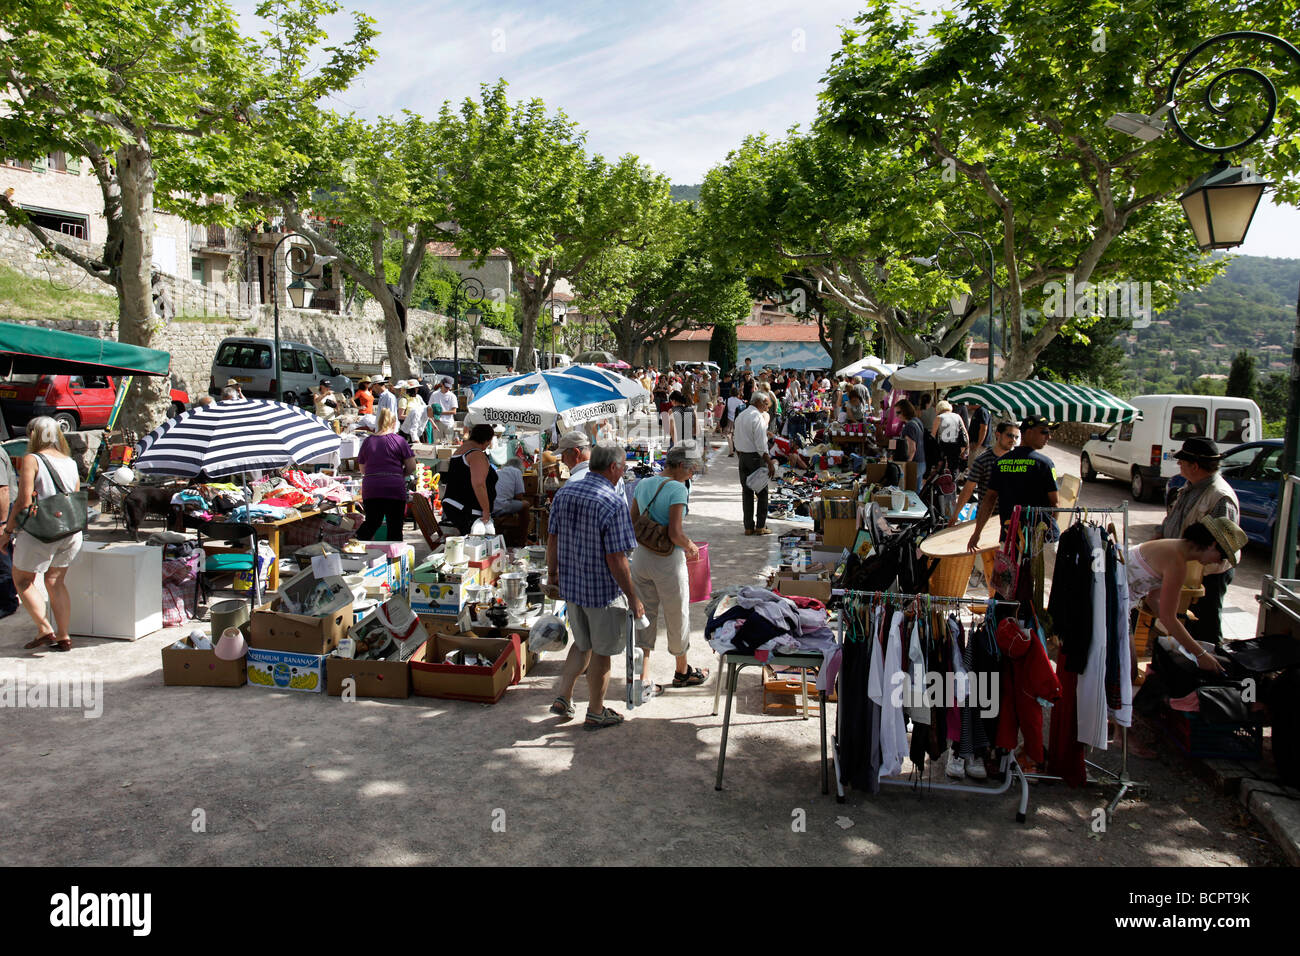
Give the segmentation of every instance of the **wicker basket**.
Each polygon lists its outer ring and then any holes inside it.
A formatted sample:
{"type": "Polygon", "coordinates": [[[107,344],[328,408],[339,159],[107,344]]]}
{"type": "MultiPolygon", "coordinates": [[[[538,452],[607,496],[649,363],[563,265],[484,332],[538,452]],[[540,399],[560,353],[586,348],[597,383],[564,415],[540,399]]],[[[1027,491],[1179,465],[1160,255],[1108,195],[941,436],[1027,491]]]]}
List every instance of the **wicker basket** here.
{"type": "Polygon", "coordinates": [[[950,597],[962,597],[966,592],[976,555],[970,552],[961,554],[942,557],[931,576],[929,584],[929,593],[935,596],[950,597]]]}

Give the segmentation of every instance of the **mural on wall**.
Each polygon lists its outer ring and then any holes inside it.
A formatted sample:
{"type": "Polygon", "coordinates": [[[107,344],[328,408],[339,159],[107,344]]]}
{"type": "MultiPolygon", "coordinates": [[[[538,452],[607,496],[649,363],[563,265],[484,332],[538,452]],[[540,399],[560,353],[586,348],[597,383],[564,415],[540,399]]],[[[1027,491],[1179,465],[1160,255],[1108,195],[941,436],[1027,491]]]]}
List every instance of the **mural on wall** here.
{"type": "Polygon", "coordinates": [[[750,358],[755,366],[774,365],[783,369],[822,369],[829,368],[830,364],[826,350],[817,342],[739,342],[737,363],[743,365],[746,358],[750,358]]]}

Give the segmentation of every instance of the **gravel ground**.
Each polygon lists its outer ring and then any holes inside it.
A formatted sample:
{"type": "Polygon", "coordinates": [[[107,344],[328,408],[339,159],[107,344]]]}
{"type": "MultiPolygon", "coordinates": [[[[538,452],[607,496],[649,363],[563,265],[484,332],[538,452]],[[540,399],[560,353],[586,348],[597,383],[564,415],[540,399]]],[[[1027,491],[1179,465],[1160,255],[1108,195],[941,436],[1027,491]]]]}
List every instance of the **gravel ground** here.
{"type": "MultiPolygon", "coordinates": [[[[585,687],[579,682],[579,720],[564,722],[546,712],[561,659],[549,657],[495,706],[425,699],[357,702],[257,688],[165,688],[161,682],[159,650],[189,628],[160,632],[134,643],[76,639],[73,653],[35,653],[20,649],[35,631],[22,611],[0,623],[0,678],[25,665],[29,681],[91,672],[103,679],[103,716],[86,720],[78,710],[21,708],[5,716],[7,733],[0,740],[5,864],[109,864],[762,864],[1277,865],[1280,854],[1233,800],[1214,794],[1176,753],[1133,762],[1133,774],[1150,785],[1147,799],[1124,801],[1105,834],[1089,826],[1109,792],[1042,784],[1032,787],[1028,824],[1014,823],[1015,799],[894,789],[875,796],[850,793],[844,805],[820,793],[817,721],[764,715],[757,672],[745,671],[737,694],[723,792],[713,789],[722,718],[711,715],[715,685],[675,691],[634,712],[622,727],[587,734],[580,725],[585,687]]],[[[709,540],[715,586],[759,582],[775,539],[743,536],[735,463],[723,450],[706,477],[697,480],[687,527],[695,539],[709,540]]],[[[716,659],[700,638],[704,605],[695,606],[692,664],[716,670],[716,659]]],[[[1100,504],[1121,490],[1117,484],[1086,485],[1085,500],[1100,504]]],[[[653,659],[655,679],[670,680],[673,662],[662,648],[653,659]]],[[[1229,598],[1244,607],[1252,574],[1249,565],[1229,598]]],[[[1051,447],[1058,464],[1077,470],[1077,452],[1051,447]]],[[[610,697],[621,697],[622,681],[614,680],[610,697]]]]}

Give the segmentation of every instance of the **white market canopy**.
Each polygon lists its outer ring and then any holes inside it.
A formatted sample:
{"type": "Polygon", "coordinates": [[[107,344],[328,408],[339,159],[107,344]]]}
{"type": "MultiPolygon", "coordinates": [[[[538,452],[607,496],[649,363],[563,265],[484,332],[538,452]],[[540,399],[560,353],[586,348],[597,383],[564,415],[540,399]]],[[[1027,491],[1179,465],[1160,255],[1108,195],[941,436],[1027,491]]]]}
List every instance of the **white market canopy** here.
{"type": "Polygon", "coordinates": [[[1087,424],[1112,424],[1138,419],[1141,415],[1139,409],[1102,389],[1041,380],[1030,380],[971,386],[949,393],[947,397],[950,402],[977,403],[1013,420],[1022,420],[1032,415],[1042,416],[1053,422],[1075,422],[1087,424]]]}
{"type": "Polygon", "coordinates": [[[987,366],[940,356],[931,356],[916,362],[899,368],[890,375],[893,388],[911,390],[930,390],[960,386],[984,381],[987,376],[987,366]]]}
{"type": "Polygon", "coordinates": [[[865,372],[886,376],[892,373],[897,367],[884,362],[879,358],[873,355],[869,355],[836,371],[836,376],[854,376],[865,372]]]}

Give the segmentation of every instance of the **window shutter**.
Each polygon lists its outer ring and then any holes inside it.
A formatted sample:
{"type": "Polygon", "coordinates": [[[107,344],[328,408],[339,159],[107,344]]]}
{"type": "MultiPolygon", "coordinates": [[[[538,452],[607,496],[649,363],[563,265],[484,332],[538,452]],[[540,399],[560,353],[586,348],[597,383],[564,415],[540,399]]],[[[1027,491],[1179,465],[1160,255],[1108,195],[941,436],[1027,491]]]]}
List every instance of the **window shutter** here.
{"type": "Polygon", "coordinates": [[[45,173],[47,170],[47,157],[43,155],[33,159],[31,168],[34,172],[41,173],[45,173]]]}
{"type": "Polygon", "coordinates": [[[69,154],[67,158],[66,163],[66,170],[69,174],[80,175],[81,169],[81,156],[69,154]]]}

